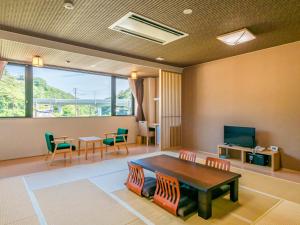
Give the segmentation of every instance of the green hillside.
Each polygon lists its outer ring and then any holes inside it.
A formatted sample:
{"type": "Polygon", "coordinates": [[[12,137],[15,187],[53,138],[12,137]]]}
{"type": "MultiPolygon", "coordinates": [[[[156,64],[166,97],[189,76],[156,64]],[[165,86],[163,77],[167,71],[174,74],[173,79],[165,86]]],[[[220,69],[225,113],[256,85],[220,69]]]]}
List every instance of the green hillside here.
{"type": "MultiPolygon", "coordinates": [[[[6,117],[25,116],[25,84],[24,75],[14,75],[14,76],[10,74],[5,70],[2,77],[0,81],[0,117],[6,117]]],[[[74,96],[59,89],[49,86],[44,79],[40,78],[35,78],[33,82],[33,88],[34,98],[53,98],[66,99],[70,99],[74,98],[74,96]]],[[[70,108],[69,106],[65,108],[70,108]]]]}
{"type": "Polygon", "coordinates": [[[66,99],[73,99],[74,97],[73,95],[65,92],[59,89],[49,86],[44,79],[40,78],[34,78],[33,83],[33,88],[34,98],[47,98],[66,99]]]}
{"type": "Polygon", "coordinates": [[[24,97],[25,89],[25,85],[24,76],[15,77],[8,74],[7,71],[4,71],[2,78],[0,81],[0,117],[19,116],[24,116],[25,114],[25,95],[24,97]]]}
{"type": "MultiPolygon", "coordinates": [[[[5,70],[2,77],[0,81],[0,117],[21,117],[25,116],[25,84],[24,75],[15,75],[10,74],[5,70]]],[[[33,98],[66,99],[74,99],[73,95],[51,86],[49,86],[45,80],[41,78],[34,78],[33,83],[33,98]]],[[[39,105],[34,104],[35,111],[42,113],[48,111],[50,114],[47,116],[66,116],[64,117],[76,116],[76,109],[74,105],[64,105],[60,108],[56,105],[39,104],[39,105]]],[[[94,116],[98,114],[96,106],[92,105],[78,105],[77,108],[77,115],[84,116],[94,116]]],[[[131,99],[131,93],[130,89],[120,91],[117,95],[117,99],[131,99]]],[[[101,115],[111,115],[111,109],[110,104],[101,106],[101,115]]],[[[130,110],[126,107],[118,107],[119,113],[123,114],[127,114],[127,110],[130,110]]]]}

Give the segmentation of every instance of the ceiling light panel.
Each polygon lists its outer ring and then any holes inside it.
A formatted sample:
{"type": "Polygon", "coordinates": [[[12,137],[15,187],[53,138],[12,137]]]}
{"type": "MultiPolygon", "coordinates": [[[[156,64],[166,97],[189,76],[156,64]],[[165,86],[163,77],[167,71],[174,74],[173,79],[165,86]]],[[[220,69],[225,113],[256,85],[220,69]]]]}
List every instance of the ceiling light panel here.
{"type": "Polygon", "coordinates": [[[238,30],[233,32],[218,36],[217,39],[226,44],[232,46],[247,42],[255,39],[256,38],[248,29],[244,28],[245,29],[238,30]]]}

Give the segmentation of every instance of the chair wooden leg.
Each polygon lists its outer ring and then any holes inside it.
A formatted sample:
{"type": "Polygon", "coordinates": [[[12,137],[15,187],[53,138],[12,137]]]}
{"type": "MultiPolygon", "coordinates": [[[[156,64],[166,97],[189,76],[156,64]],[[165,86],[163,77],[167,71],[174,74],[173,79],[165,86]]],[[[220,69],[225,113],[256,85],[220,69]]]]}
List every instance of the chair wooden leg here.
{"type": "Polygon", "coordinates": [[[127,155],[129,153],[127,143],[126,141],[125,144],[127,155]]]}
{"type": "Polygon", "coordinates": [[[54,152],[52,154],[51,161],[50,163],[51,165],[54,159],[56,154],[56,150],[54,150],[54,152]]]}
{"type": "Polygon", "coordinates": [[[104,151],[103,147],[103,143],[101,141],[100,146],[101,160],[103,157],[103,149],[104,151]]]}
{"type": "Polygon", "coordinates": [[[146,140],[147,148],[149,145],[149,137],[147,135],[146,140]]]}
{"type": "Polygon", "coordinates": [[[50,153],[48,150],[46,157],[45,156],[45,161],[47,161],[49,156],[49,152],[50,153]]]}
{"type": "Polygon", "coordinates": [[[64,153],[64,159],[66,159],[66,153],[64,153]]]}
{"type": "Polygon", "coordinates": [[[72,164],[72,146],[70,149],[70,161],[72,164]]]}

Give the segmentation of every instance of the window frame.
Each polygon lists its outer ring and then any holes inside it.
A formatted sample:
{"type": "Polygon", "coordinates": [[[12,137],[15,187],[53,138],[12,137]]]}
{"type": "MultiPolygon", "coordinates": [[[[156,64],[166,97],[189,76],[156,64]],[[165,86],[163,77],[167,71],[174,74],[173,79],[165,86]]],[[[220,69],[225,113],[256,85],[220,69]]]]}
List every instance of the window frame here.
{"type": "Polygon", "coordinates": [[[26,80],[27,76],[26,71],[27,64],[18,63],[12,62],[8,62],[6,66],[9,65],[19,66],[24,68],[24,90],[25,88],[24,95],[25,103],[24,116],[8,116],[6,117],[0,116],[0,119],[21,119],[28,118],[26,114],[27,106],[27,100],[28,100],[26,96],[27,96],[26,91],[26,80]]]}
{"type": "Polygon", "coordinates": [[[131,109],[132,114],[130,115],[116,115],[116,107],[117,109],[116,102],[116,79],[129,79],[126,77],[114,76],[114,81],[115,79],[114,83],[115,81],[114,86],[115,90],[114,91],[115,96],[114,97],[114,116],[119,116],[121,117],[126,116],[124,117],[129,116],[134,116],[135,114],[135,100],[133,95],[131,92],[131,99],[132,103],[131,105],[132,111],[131,109]]]}
{"type": "Polygon", "coordinates": [[[134,116],[135,103],[133,95],[131,93],[132,109],[132,114],[128,115],[116,115],[116,79],[128,79],[128,77],[122,75],[118,75],[106,73],[77,69],[60,67],[52,66],[44,66],[43,68],[59,70],[83,73],[97,75],[110,77],[111,81],[111,115],[107,116],[77,116],[64,117],[60,116],[56,117],[33,117],[33,66],[29,64],[16,62],[12,61],[8,61],[8,65],[24,66],[25,82],[25,93],[24,91],[25,99],[25,116],[0,117],[0,119],[24,119],[28,118],[33,119],[46,119],[79,118],[87,118],[120,117],[130,117],[134,116]]]}

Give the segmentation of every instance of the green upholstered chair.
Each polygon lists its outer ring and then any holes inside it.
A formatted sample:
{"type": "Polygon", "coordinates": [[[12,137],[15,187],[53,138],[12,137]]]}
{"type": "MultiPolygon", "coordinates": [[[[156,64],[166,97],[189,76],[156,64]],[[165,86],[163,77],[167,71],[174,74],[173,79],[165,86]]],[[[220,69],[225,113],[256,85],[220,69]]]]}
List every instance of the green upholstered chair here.
{"type": "Polygon", "coordinates": [[[119,146],[121,145],[124,145],[126,149],[128,155],[127,139],[128,137],[128,129],[122,128],[118,128],[117,132],[113,132],[105,133],[105,139],[103,140],[103,144],[105,144],[106,148],[106,152],[108,146],[113,146],[116,151],[116,146],[117,146],[119,150],[119,146]]]}
{"type": "Polygon", "coordinates": [[[66,136],[58,137],[54,137],[53,133],[51,132],[46,132],[45,134],[45,138],[48,150],[47,158],[45,159],[48,159],[49,154],[52,154],[51,161],[51,163],[54,159],[56,154],[59,153],[64,153],[64,157],[66,158],[66,153],[69,153],[70,155],[70,161],[72,161],[72,151],[75,151],[76,149],[75,145],[72,145],[72,143],[74,140],[75,139],[71,139],[66,136]]]}

